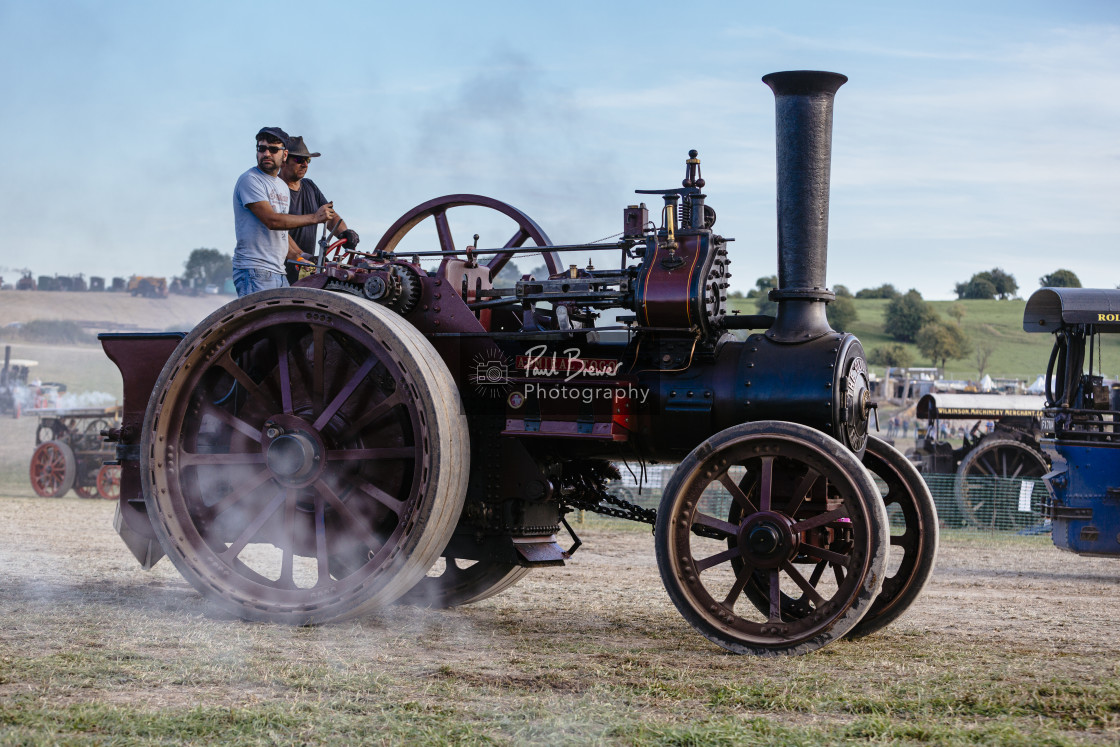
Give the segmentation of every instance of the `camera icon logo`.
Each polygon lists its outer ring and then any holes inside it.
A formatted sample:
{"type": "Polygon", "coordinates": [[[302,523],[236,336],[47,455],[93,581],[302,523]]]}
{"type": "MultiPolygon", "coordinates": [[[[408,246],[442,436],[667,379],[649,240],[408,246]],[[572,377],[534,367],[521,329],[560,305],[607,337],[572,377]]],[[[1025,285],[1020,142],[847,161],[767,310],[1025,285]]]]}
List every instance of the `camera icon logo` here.
{"type": "Polygon", "coordinates": [[[509,373],[510,364],[505,355],[498,350],[492,350],[483,355],[476,356],[473,362],[473,369],[470,378],[479,394],[490,397],[504,397],[510,388],[509,373]]]}

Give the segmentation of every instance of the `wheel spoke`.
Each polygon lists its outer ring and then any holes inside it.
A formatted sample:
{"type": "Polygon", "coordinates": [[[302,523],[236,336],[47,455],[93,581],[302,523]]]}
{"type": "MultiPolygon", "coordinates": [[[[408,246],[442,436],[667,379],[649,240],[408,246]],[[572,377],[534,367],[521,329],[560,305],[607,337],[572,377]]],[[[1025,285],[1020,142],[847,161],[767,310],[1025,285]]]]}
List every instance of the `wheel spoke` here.
{"type": "Polygon", "coordinates": [[[842,565],[846,567],[850,561],[850,556],[841,554],[803,542],[800,546],[800,551],[804,554],[834,564],[842,565]]]}
{"type": "Polygon", "coordinates": [[[312,345],[311,398],[312,407],[314,412],[319,412],[323,407],[326,372],[325,371],[326,353],[325,349],[326,339],[326,331],[325,327],[315,326],[312,331],[312,345]]]}
{"type": "Polygon", "coordinates": [[[275,404],[271,396],[255,383],[247,372],[233,360],[231,350],[227,350],[223,355],[216,359],[214,363],[232,376],[241,387],[245,390],[249,400],[258,400],[265,409],[275,409],[275,404]]]}
{"type": "Polygon", "coordinates": [[[518,231],[514,233],[512,237],[504,244],[503,248],[511,249],[521,247],[530,236],[529,232],[524,227],[519,227],[518,231]]]}
{"type": "Polygon", "coordinates": [[[820,475],[815,471],[808,468],[806,473],[796,488],[784,512],[789,516],[795,516],[797,512],[808,493],[816,482],[820,475]]]}
{"type": "Polygon", "coordinates": [[[404,400],[398,389],[380,403],[362,412],[361,416],[349,425],[337,437],[337,441],[341,443],[347,442],[368,426],[378,422],[390,414],[394,408],[404,404],[404,400]]]}
{"type": "Polygon", "coordinates": [[[293,411],[291,379],[288,356],[288,337],[281,332],[271,335],[277,351],[278,363],[278,375],[281,398],[281,405],[283,413],[290,415],[293,411]]]}
{"type": "MultiPolygon", "coordinates": [[[[511,253],[501,253],[495,255],[487,264],[490,274],[490,279],[493,280],[508,262],[512,255],[511,253]]],[[[519,227],[517,232],[507,241],[503,247],[505,249],[511,249],[521,247],[530,236],[529,232],[524,227],[519,227]]]]}
{"type": "Polygon", "coordinates": [[[744,492],[740,484],[735,483],[726,470],[719,477],[719,481],[731,496],[733,501],[742,509],[745,515],[753,514],[758,512],[758,510],[750,499],[749,494],[753,491],[758,482],[752,483],[750,491],[744,492]]]}
{"type": "Polygon", "coordinates": [[[693,519],[692,528],[698,526],[707,528],[727,537],[735,537],[738,531],[738,526],[709,515],[698,512],[693,519]]]}
{"type": "Polygon", "coordinates": [[[326,458],[330,461],[354,461],[377,460],[403,460],[416,458],[416,447],[385,447],[383,448],[363,448],[330,450],[326,451],[326,458]]]}
{"type": "Polygon", "coordinates": [[[975,467],[984,474],[990,476],[996,476],[997,470],[987,461],[988,455],[981,455],[975,462],[975,467]]]}
{"type": "Polygon", "coordinates": [[[760,493],[759,502],[759,507],[760,511],[769,511],[771,508],[771,503],[773,487],[773,470],[774,456],[765,456],[761,458],[761,472],[759,480],[760,493]]]}
{"type": "Polygon", "coordinates": [[[745,564],[736,574],[736,581],[722,602],[723,606],[732,611],[737,600],[753,575],[753,567],[749,565],[745,564]]]}
{"type": "Polygon", "coordinates": [[[298,491],[288,488],[286,497],[284,509],[284,530],[287,540],[285,545],[282,549],[282,565],[278,583],[282,588],[291,589],[297,588],[293,577],[294,559],[296,540],[296,506],[298,491]]]}
{"type": "Polygon", "coordinates": [[[703,559],[694,561],[696,566],[697,572],[700,573],[710,568],[733,559],[740,556],[739,548],[732,548],[703,559]]]}
{"type": "Polygon", "coordinates": [[[263,485],[271,479],[272,473],[267,467],[247,477],[233,487],[216,503],[208,508],[203,512],[206,519],[213,520],[248,497],[263,485]]]}
{"type": "Polygon", "coordinates": [[[218,554],[227,563],[236,558],[249,542],[289,497],[287,489],[280,489],[274,497],[249,523],[227,550],[218,554]]]}
{"type": "Polygon", "coordinates": [[[337,545],[334,549],[337,555],[339,551],[348,552],[355,548],[364,548],[367,555],[383,545],[383,540],[372,528],[369,522],[357,514],[348,503],[343,501],[328,485],[321,482],[315,485],[324,502],[324,511],[327,504],[338,514],[341,525],[337,545]]]}
{"type": "Polygon", "coordinates": [[[809,580],[810,584],[815,587],[819,582],[827,565],[827,563],[823,560],[816,564],[809,580]]]}
{"type": "Polygon", "coordinates": [[[314,519],[317,571],[316,587],[330,582],[329,558],[328,553],[325,523],[325,502],[321,494],[317,494],[314,500],[315,512],[314,519]]]}
{"type": "Polygon", "coordinates": [[[359,490],[368,496],[379,502],[399,517],[404,507],[404,502],[395,498],[371,483],[364,481],[354,486],[359,490]]]}
{"type": "Polygon", "coordinates": [[[339,497],[330,486],[321,481],[314,485],[319,494],[332,509],[338,513],[343,524],[348,528],[354,528],[362,526],[364,522],[351,510],[350,506],[339,497]]]}
{"type": "Polygon", "coordinates": [[[259,443],[261,439],[260,430],[225,410],[209,402],[203,402],[201,409],[201,414],[205,416],[209,416],[213,417],[234,430],[259,443]]]}
{"type": "Polygon", "coordinates": [[[769,573],[769,613],[768,617],[770,622],[781,622],[781,603],[780,574],[777,569],[772,569],[769,573]]]}
{"type": "Polygon", "coordinates": [[[848,517],[848,512],[846,507],[841,507],[831,511],[819,514],[810,518],[794,523],[791,527],[791,531],[798,533],[834,522],[842,518],[848,517]]]}
{"type": "Polygon", "coordinates": [[[265,455],[261,452],[203,453],[180,451],[180,467],[240,465],[261,464],[265,463],[265,455]]]}
{"type": "Polygon", "coordinates": [[[782,563],[782,568],[813,603],[815,607],[819,609],[824,603],[825,600],[818,594],[813,584],[806,580],[797,568],[787,560],[782,563]]]}
{"type": "Polygon", "coordinates": [[[448,222],[445,210],[440,210],[433,213],[433,219],[435,223],[441,250],[451,252],[455,251],[454,240],[448,222]]]}
{"type": "Polygon", "coordinates": [[[332,400],[329,406],[320,413],[312,427],[316,430],[322,430],[339,409],[350,397],[378,361],[371,354],[332,400]]]}

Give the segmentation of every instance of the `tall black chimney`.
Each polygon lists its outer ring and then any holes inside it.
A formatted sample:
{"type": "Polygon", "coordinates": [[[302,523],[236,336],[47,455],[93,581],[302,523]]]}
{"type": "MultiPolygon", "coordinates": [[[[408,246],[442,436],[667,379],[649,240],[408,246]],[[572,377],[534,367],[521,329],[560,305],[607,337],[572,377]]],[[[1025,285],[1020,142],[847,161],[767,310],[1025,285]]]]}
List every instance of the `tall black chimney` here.
{"type": "Polygon", "coordinates": [[[772,89],[776,99],[778,256],[778,288],[770,292],[770,299],[779,302],[776,321],[765,335],[776,342],[800,342],[832,332],[826,318],[825,307],[836,296],[826,288],[827,247],[831,146],[834,94],[848,78],[837,73],[813,71],[792,71],[768,74],[761,79],[772,89]]]}

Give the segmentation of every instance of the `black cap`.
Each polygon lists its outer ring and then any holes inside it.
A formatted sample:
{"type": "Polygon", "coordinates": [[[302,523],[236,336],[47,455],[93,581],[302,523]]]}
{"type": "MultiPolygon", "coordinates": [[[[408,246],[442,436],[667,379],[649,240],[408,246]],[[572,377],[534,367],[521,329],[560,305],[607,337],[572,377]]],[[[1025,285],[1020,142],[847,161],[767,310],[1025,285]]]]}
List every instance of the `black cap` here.
{"type": "Polygon", "coordinates": [[[285,131],[278,127],[264,127],[257,133],[256,138],[258,141],[264,135],[277,139],[284,145],[285,149],[288,149],[289,140],[289,136],[285,131]]]}

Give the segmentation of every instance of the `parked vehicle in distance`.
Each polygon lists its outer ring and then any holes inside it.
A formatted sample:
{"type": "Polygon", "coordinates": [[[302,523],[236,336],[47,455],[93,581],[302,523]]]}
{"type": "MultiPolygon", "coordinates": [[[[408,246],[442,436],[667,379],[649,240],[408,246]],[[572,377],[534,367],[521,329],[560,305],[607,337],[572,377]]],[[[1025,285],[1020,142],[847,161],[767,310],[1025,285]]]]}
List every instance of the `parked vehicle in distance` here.
{"type": "Polygon", "coordinates": [[[925,425],[908,456],[923,475],[954,475],[953,492],[955,506],[939,506],[939,516],[949,525],[994,529],[1020,528],[1037,522],[1044,498],[1043,488],[1035,485],[1049,469],[1049,461],[1040,444],[1041,432],[1040,425],[1045,399],[1042,395],[1018,395],[938,392],[924,395],[917,404],[916,415],[925,425]],[[947,423],[962,423],[971,424],[958,447],[949,439],[947,423]]]}

